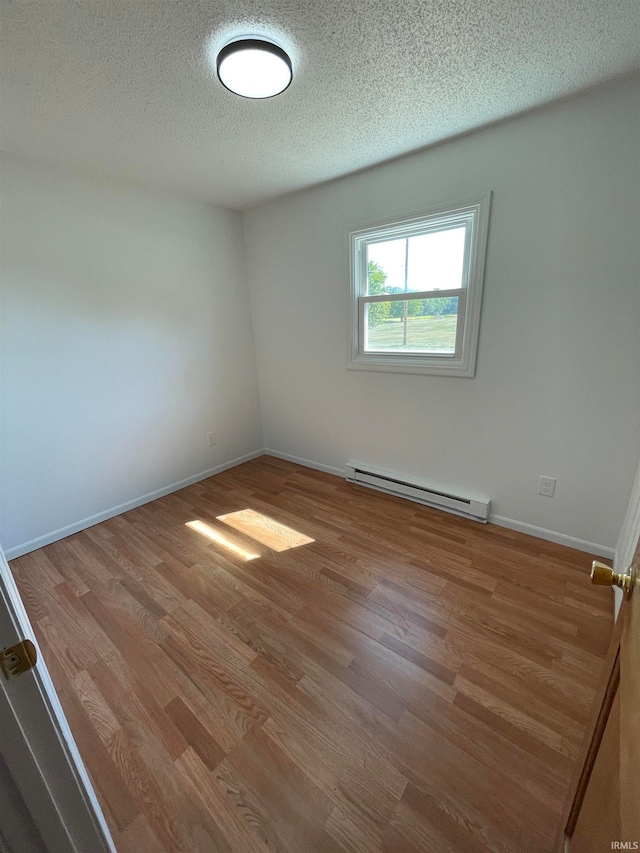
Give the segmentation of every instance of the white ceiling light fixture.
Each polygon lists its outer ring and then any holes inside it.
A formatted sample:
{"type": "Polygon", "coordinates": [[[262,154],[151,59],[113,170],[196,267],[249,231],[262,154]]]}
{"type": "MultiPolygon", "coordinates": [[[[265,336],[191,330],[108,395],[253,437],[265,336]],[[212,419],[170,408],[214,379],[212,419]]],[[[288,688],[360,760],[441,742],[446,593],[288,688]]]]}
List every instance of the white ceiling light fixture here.
{"type": "Polygon", "coordinates": [[[262,37],[244,36],[235,39],[223,47],[217,55],[216,70],[221,83],[232,92],[246,98],[261,99],[273,97],[285,91],[292,81],[293,73],[291,59],[283,49],[273,42],[262,37]]]}

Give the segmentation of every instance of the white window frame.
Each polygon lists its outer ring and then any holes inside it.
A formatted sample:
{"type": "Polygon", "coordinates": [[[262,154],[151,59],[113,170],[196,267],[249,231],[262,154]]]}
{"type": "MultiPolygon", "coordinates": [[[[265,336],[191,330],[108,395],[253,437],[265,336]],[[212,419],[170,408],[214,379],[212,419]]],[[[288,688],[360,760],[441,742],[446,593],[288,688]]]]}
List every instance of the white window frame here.
{"type": "Polygon", "coordinates": [[[432,207],[408,218],[375,222],[349,232],[351,283],[351,318],[348,368],[392,372],[415,373],[469,377],[475,376],[491,192],[473,198],[432,207]],[[465,254],[461,289],[386,294],[367,296],[367,246],[373,243],[400,239],[451,228],[466,225],[465,254]],[[459,298],[455,348],[455,353],[423,353],[373,352],[365,351],[365,306],[369,303],[451,297],[459,298]]]}

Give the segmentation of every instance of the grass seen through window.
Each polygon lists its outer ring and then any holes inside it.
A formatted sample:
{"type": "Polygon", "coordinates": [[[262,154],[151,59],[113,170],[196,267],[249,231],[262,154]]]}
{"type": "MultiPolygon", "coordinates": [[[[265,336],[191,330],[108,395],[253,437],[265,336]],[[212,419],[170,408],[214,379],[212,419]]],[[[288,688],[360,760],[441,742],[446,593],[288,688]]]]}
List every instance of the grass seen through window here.
{"type": "Polygon", "coordinates": [[[428,352],[455,352],[457,314],[449,315],[408,317],[406,321],[406,344],[404,341],[405,335],[403,318],[390,318],[378,323],[367,331],[367,350],[405,350],[428,352]]]}

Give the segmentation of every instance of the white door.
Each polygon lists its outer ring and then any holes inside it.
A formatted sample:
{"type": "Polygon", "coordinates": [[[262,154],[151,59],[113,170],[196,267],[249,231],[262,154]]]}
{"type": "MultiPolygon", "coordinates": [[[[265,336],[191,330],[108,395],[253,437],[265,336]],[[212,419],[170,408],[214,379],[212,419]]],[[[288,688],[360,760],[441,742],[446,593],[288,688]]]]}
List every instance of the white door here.
{"type": "Polygon", "coordinates": [[[0,754],[26,807],[24,814],[32,819],[33,825],[23,829],[34,834],[36,829],[43,841],[45,850],[57,853],[114,853],[115,848],[93,789],[69,728],[48,672],[37,647],[35,636],[3,552],[0,546],[0,651],[13,646],[25,639],[33,641],[39,656],[34,668],[8,679],[4,670],[0,671],[0,754]]]}
{"type": "Polygon", "coordinates": [[[640,513],[640,467],[617,555],[617,573],[596,562],[592,574],[592,580],[599,585],[621,586],[625,593],[613,634],[594,707],[592,721],[587,731],[572,787],[566,805],[557,847],[558,853],[601,853],[612,850],[640,850],[640,513]]]}

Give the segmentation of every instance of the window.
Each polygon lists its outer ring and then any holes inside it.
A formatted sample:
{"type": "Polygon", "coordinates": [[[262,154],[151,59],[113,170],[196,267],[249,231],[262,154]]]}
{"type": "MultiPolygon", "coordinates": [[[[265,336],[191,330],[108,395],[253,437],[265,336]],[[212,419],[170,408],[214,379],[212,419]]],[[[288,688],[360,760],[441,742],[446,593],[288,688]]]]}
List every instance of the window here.
{"type": "Polygon", "coordinates": [[[438,374],[473,377],[475,370],[490,200],[490,193],[481,197],[432,209],[418,216],[376,225],[350,233],[352,291],[352,331],[350,367],[373,370],[438,374]]]}

